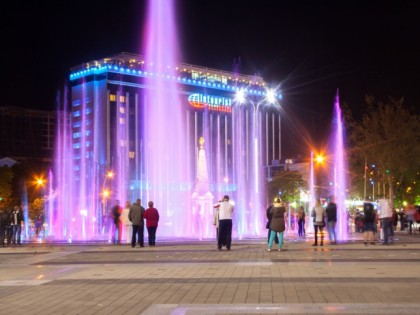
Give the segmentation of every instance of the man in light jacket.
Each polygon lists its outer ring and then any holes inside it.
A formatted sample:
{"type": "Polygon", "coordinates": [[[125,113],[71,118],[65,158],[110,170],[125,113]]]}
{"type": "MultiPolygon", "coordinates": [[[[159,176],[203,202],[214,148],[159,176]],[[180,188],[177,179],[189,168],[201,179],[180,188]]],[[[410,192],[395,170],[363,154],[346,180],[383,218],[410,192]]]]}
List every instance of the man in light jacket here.
{"type": "Polygon", "coordinates": [[[234,208],[232,204],[230,203],[228,195],[225,195],[222,200],[217,203],[214,207],[219,209],[219,220],[218,243],[218,250],[220,251],[225,243],[228,251],[230,250],[231,246],[232,226],[233,210],[234,208]]]}
{"type": "Polygon", "coordinates": [[[144,216],[145,210],[141,205],[141,200],[137,199],[136,203],[133,203],[133,204],[130,208],[128,216],[130,221],[132,222],[133,228],[132,240],[131,244],[133,248],[135,247],[136,243],[136,236],[137,234],[137,239],[140,246],[140,247],[144,247],[144,216]]]}
{"type": "MultiPolygon", "coordinates": [[[[383,245],[389,245],[389,240],[388,236],[390,235],[392,238],[394,235],[392,220],[392,208],[389,199],[385,198],[379,198],[378,201],[378,210],[379,208],[378,214],[379,212],[378,217],[381,223],[382,232],[383,236],[383,241],[384,239],[383,245]]],[[[390,239],[391,243],[394,239],[390,239]]]]}

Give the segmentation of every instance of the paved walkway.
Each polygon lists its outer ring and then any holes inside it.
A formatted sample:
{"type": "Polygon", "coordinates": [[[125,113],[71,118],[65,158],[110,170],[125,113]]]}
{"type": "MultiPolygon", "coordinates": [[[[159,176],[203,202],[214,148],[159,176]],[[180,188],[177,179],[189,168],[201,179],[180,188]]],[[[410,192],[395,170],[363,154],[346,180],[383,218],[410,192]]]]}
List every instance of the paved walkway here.
{"type": "Polygon", "coordinates": [[[87,244],[61,245],[57,244],[27,244],[21,247],[0,248],[0,314],[420,314],[420,235],[398,235],[395,244],[388,246],[379,245],[364,247],[359,235],[353,235],[354,240],[334,246],[312,247],[312,240],[286,239],[287,245],[283,251],[266,252],[266,240],[234,240],[231,251],[217,252],[215,242],[198,242],[189,240],[163,241],[158,239],[157,247],[133,248],[127,245],[87,244]]]}

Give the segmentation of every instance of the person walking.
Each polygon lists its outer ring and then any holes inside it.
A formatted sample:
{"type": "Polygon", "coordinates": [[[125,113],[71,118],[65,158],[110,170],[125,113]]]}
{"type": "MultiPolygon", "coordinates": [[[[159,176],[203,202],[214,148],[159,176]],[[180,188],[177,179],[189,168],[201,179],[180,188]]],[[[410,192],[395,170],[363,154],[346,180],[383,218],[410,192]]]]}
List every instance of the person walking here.
{"type": "Polygon", "coordinates": [[[311,213],[311,217],[313,217],[313,222],[315,231],[314,235],[315,237],[315,241],[313,245],[311,246],[318,246],[318,230],[320,234],[320,246],[324,246],[323,245],[324,236],[323,229],[325,225],[324,218],[324,210],[319,200],[317,200],[315,205],[311,213]]]}
{"type": "Polygon", "coordinates": [[[393,241],[393,239],[389,239],[389,236],[393,237],[394,236],[392,220],[392,207],[391,209],[390,201],[386,198],[380,198],[379,200],[378,198],[379,215],[379,219],[381,223],[382,232],[383,236],[383,245],[389,245],[389,243],[393,241]]]}
{"type": "Polygon", "coordinates": [[[155,246],[156,244],[156,231],[158,226],[159,218],[159,213],[157,209],[153,207],[154,205],[153,201],[149,201],[148,204],[149,208],[145,210],[144,217],[146,220],[146,225],[148,232],[148,242],[149,246],[155,246]]]}
{"type": "Polygon", "coordinates": [[[304,237],[306,233],[305,232],[305,222],[306,214],[303,206],[300,206],[298,213],[298,236],[300,237],[304,237]]]}
{"type": "Polygon", "coordinates": [[[222,200],[219,201],[213,208],[219,208],[219,224],[218,247],[218,251],[222,250],[222,246],[226,243],[226,249],[229,251],[231,248],[232,224],[233,212],[234,206],[230,203],[228,195],[225,195],[222,200]]]}
{"type": "Polygon", "coordinates": [[[336,245],[336,234],[335,229],[337,218],[337,208],[336,204],[332,198],[331,200],[328,204],[325,210],[325,213],[327,217],[327,228],[329,236],[330,244],[331,245],[336,245]]]}
{"type": "Polygon", "coordinates": [[[121,217],[121,221],[123,225],[123,233],[125,236],[125,242],[126,244],[130,244],[131,243],[132,233],[132,224],[130,221],[128,216],[130,208],[130,203],[131,202],[127,201],[125,206],[123,210],[122,211],[121,217]]]}
{"type": "Polygon", "coordinates": [[[121,244],[122,228],[122,223],[120,219],[122,212],[122,208],[121,208],[119,200],[116,200],[116,204],[112,207],[111,212],[113,220],[114,226],[112,234],[112,238],[113,244],[121,244]],[[118,234],[118,236],[115,235],[118,234]]]}
{"type": "Polygon", "coordinates": [[[130,208],[128,216],[129,220],[132,224],[132,235],[131,244],[132,248],[134,248],[136,244],[136,238],[137,236],[137,241],[140,247],[144,247],[144,218],[145,210],[141,205],[141,199],[137,199],[137,200],[130,208]]]}
{"type": "Polygon", "coordinates": [[[283,236],[285,229],[285,221],[284,217],[285,217],[286,210],[284,206],[281,202],[280,198],[275,198],[273,205],[270,211],[271,215],[271,223],[270,227],[271,231],[267,251],[270,252],[276,235],[278,236],[278,251],[281,251],[283,244],[283,236]]]}
{"type": "Polygon", "coordinates": [[[375,245],[374,241],[374,237],[376,222],[376,212],[374,209],[373,204],[369,202],[365,202],[363,206],[364,215],[362,221],[363,219],[363,225],[364,245],[367,246],[369,241],[371,245],[375,245]]]}
{"type": "Polygon", "coordinates": [[[15,206],[13,211],[11,215],[12,238],[12,240],[13,245],[21,245],[21,224],[23,220],[23,216],[21,211],[20,210],[19,206],[15,206]]]}

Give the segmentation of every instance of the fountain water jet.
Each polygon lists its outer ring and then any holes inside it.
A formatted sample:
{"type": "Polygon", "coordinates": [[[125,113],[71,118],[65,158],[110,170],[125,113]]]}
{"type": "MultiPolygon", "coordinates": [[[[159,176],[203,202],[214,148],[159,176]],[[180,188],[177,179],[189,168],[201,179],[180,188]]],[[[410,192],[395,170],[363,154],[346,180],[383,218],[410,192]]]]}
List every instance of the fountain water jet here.
{"type": "Polygon", "coordinates": [[[347,168],[346,165],[344,139],[344,123],[339,101],[339,93],[337,89],[334,105],[333,133],[332,136],[332,150],[334,158],[333,160],[334,192],[334,196],[337,207],[337,224],[336,231],[338,240],[347,240],[347,228],[348,224],[347,217],[347,211],[345,203],[346,197],[346,178],[345,173],[347,168]]]}

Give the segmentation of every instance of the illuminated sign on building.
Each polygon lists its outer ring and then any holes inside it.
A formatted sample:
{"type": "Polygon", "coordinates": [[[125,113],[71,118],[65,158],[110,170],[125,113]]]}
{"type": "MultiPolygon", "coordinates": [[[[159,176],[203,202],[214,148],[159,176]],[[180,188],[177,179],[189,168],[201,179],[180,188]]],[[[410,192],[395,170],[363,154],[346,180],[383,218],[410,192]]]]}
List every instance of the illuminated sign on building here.
{"type": "Polygon", "coordinates": [[[189,95],[188,100],[190,105],[196,108],[203,108],[207,107],[208,109],[213,111],[228,112],[232,112],[232,99],[223,97],[207,95],[198,93],[193,94],[189,95]]]}

